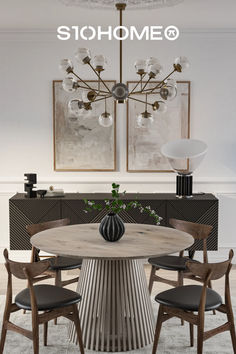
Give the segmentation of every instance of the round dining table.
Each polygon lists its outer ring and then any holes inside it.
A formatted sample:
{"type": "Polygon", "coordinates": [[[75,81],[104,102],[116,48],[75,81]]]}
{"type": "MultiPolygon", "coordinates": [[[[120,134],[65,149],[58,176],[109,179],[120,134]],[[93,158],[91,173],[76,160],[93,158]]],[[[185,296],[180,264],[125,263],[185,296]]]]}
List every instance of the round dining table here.
{"type": "MultiPolygon", "coordinates": [[[[142,224],[125,224],[125,234],[118,242],[106,242],[99,233],[99,224],[80,224],[61,227],[42,231],[31,238],[32,245],[37,248],[56,255],[79,258],[83,259],[82,267],[76,292],[81,293],[82,299],[79,305],[79,312],[85,348],[96,351],[117,352],[128,351],[142,348],[152,343],[154,334],[154,315],[144,269],[143,260],[152,257],[156,257],[175,253],[184,249],[193,244],[193,237],[186,233],[172,228],[142,224]]],[[[70,328],[70,339],[76,342],[76,332],[72,324],[70,328]]]]}

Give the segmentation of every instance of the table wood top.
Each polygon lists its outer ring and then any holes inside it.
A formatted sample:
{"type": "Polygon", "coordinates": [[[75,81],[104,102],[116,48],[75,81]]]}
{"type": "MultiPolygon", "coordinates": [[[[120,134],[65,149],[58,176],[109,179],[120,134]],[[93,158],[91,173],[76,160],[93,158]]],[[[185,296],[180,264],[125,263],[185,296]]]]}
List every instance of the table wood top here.
{"type": "Polygon", "coordinates": [[[105,241],[98,231],[99,224],[91,223],[87,224],[71,225],[47,230],[34,235],[31,239],[32,245],[42,250],[57,255],[93,259],[109,259],[113,260],[126,259],[137,259],[153,257],[175,253],[180,251],[192,245],[194,241],[192,236],[184,232],[174,229],[165,227],[142,224],[125,224],[125,233],[119,241],[115,242],[111,242],[105,241]]]}

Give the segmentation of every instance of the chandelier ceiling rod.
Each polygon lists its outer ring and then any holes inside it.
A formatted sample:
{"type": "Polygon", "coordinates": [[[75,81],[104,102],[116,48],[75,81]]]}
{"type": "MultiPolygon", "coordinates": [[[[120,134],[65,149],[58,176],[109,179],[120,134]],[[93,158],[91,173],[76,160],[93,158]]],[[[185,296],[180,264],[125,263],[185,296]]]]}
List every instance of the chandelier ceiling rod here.
{"type": "Polygon", "coordinates": [[[120,38],[119,42],[120,50],[120,83],[122,83],[123,65],[123,42],[121,38],[122,38],[123,32],[122,28],[123,24],[123,11],[125,10],[126,6],[126,4],[124,3],[118,3],[117,2],[116,7],[119,12],[120,16],[120,38]]]}

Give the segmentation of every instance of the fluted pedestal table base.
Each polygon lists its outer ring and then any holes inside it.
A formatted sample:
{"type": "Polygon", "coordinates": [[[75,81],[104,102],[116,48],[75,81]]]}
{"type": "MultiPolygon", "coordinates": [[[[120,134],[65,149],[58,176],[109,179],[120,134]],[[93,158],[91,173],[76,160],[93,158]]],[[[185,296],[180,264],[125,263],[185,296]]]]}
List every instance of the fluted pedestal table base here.
{"type": "MultiPolygon", "coordinates": [[[[154,318],[143,265],[143,262],[139,260],[84,260],[81,272],[77,290],[82,296],[82,302],[78,305],[85,348],[98,351],[119,352],[142,348],[152,343],[154,332],[154,318]]],[[[76,333],[73,325],[70,326],[70,339],[76,343],[76,333]]]]}

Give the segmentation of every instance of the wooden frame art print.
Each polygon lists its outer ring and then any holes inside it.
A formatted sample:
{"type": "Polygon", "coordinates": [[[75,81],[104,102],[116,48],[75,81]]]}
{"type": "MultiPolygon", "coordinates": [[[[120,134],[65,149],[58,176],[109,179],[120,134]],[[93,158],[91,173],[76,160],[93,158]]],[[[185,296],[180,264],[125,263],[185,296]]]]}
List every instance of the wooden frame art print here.
{"type": "MultiPolygon", "coordinates": [[[[130,99],[127,103],[127,172],[174,172],[170,168],[168,161],[161,153],[161,146],[169,141],[190,137],[190,81],[177,81],[177,95],[175,99],[166,103],[168,107],[167,112],[160,114],[153,112],[152,107],[148,105],[148,110],[153,114],[154,120],[151,126],[147,128],[140,128],[137,124],[137,116],[145,110],[144,104],[130,99]]],[[[130,92],[134,88],[138,81],[128,81],[127,84],[130,92]]],[[[156,101],[156,95],[150,94],[148,100],[149,104],[156,101]]],[[[137,94],[132,97],[139,99],[145,100],[145,94],[137,94]]],[[[147,88],[155,86],[158,82],[156,81],[147,85],[147,88]]]]}
{"type": "MultiPolygon", "coordinates": [[[[53,120],[54,142],[54,171],[116,171],[116,104],[113,99],[107,99],[107,111],[113,115],[113,126],[105,128],[99,125],[98,120],[99,115],[104,112],[104,100],[92,103],[93,110],[88,113],[87,111],[77,118],[70,113],[68,109],[68,101],[81,95],[77,93],[68,93],[62,89],[62,80],[53,80],[53,120]]],[[[98,81],[88,80],[90,87],[98,88],[98,81]]],[[[110,89],[117,81],[110,80],[106,80],[105,82],[110,89]]],[[[104,88],[102,82],[100,88],[104,88]]]]}

